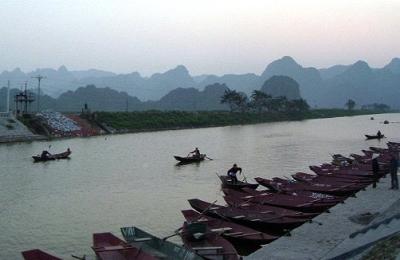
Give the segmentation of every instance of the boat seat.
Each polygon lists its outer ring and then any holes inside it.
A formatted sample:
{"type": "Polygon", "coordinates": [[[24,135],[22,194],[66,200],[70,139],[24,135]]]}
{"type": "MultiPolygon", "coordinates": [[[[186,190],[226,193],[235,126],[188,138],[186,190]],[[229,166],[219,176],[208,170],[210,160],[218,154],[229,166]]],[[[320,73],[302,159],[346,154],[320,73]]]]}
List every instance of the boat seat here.
{"type": "Polygon", "coordinates": [[[142,238],[134,238],[134,240],[132,241],[137,242],[143,242],[152,240],[152,238],[150,237],[144,237],[142,238]]]}
{"type": "Polygon", "coordinates": [[[113,251],[124,250],[128,250],[134,248],[134,247],[127,245],[129,246],[117,245],[116,246],[112,246],[96,247],[98,248],[93,247],[93,249],[94,249],[98,252],[113,251]]]}
{"type": "Polygon", "coordinates": [[[232,233],[225,233],[225,235],[231,236],[235,236],[243,234],[243,232],[234,232],[232,233]]]}
{"type": "Polygon", "coordinates": [[[237,215],[239,216],[235,216],[232,218],[237,219],[245,218],[245,216],[243,215],[237,215]]]}
{"type": "Polygon", "coordinates": [[[224,232],[232,230],[232,228],[230,227],[221,227],[223,228],[219,228],[211,229],[212,232],[224,232]]]}
{"type": "Polygon", "coordinates": [[[255,232],[251,233],[247,233],[241,234],[236,235],[236,237],[243,237],[247,236],[258,235],[263,234],[260,232],[255,232]]]}

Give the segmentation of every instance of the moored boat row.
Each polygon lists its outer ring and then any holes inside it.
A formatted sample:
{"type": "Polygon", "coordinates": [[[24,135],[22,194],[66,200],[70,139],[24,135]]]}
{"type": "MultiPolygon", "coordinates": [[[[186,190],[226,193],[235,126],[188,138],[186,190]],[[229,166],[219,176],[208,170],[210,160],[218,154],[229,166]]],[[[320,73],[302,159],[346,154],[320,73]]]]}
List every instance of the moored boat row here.
{"type": "MultiPolygon", "coordinates": [[[[167,240],[170,236],[163,238],[159,238],[136,227],[125,227],[121,228],[123,240],[109,233],[97,233],[93,235],[93,249],[98,259],[108,260],[113,259],[217,259],[228,260],[241,259],[238,253],[239,247],[267,244],[306,222],[312,222],[314,217],[324,212],[329,212],[330,208],[345,201],[347,197],[353,196],[359,191],[376,182],[387,173],[391,153],[400,151],[400,143],[389,142],[387,148],[380,148],[372,147],[368,150],[364,150],[362,155],[353,154],[349,157],[334,154],[332,163],[327,163],[317,166],[309,166],[315,174],[297,172],[292,175],[293,179],[275,177],[271,179],[260,177],[255,178],[256,183],[247,183],[247,181],[234,181],[227,176],[219,176],[226,205],[207,202],[200,199],[190,199],[189,203],[194,210],[181,210],[186,221],[170,235],[179,235],[182,239],[183,245],[178,245],[167,240]],[[377,158],[379,165],[379,172],[372,172],[371,160],[377,158]],[[259,190],[260,185],[265,188],[259,190]]],[[[29,260],[36,259],[52,260],[61,258],[54,257],[39,250],[30,254],[23,252],[24,258],[29,260]],[[39,256],[32,259],[33,253],[39,256]]]]}

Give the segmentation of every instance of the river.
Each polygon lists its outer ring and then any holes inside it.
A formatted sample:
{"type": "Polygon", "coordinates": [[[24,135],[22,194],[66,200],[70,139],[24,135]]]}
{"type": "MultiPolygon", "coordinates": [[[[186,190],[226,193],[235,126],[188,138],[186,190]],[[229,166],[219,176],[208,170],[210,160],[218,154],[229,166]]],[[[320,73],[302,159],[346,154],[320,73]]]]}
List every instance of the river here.
{"type": "Polygon", "coordinates": [[[386,140],[399,141],[400,123],[381,124],[386,119],[392,122],[400,122],[400,114],[380,114],[370,121],[370,116],[361,116],[223,127],[166,131],[71,139],[0,145],[0,259],[21,259],[20,251],[39,248],[64,258],[71,259],[70,255],[89,255],[89,259],[95,259],[91,247],[92,233],[110,231],[120,236],[119,227],[136,225],[159,236],[169,235],[182,224],[183,218],[179,210],[191,208],[186,199],[195,198],[223,203],[216,173],[224,174],[234,163],[238,164],[249,181],[254,177],[288,176],[298,171],[309,171],[307,166],[330,161],[330,155],[334,153],[359,153],[370,146],[385,146],[386,140]],[[213,159],[199,164],[176,166],[173,155],[185,155],[196,147],[213,159]],[[54,152],[65,151],[69,146],[72,151],[71,159],[41,163],[33,163],[31,157],[45,149],[54,152]],[[363,134],[374,134],[379,130],[388,137],[380,142],[376,140],[366,141],[363,134]]]}

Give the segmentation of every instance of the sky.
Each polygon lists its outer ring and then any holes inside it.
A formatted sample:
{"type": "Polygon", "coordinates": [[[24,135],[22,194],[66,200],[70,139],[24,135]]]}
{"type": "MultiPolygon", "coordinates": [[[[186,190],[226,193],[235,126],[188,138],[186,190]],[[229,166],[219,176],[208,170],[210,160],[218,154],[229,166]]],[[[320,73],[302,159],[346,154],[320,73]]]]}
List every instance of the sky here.
{"type": "Polygon", "coordinates": [[[18,66],[25,71],[41,68],[65,66],[71,70],[81,70],[94,68],[121,73],[137,71],[144,75],[162,72],[182,64],[186,66],[192,75],[209,74],[246,73],[250,72],[260,74],[270,62],[284,56],[292,56],[300,65],[321,68],[339,64],[351,64],[359,60],[365,60],[373,67],[382,67],[394,57],[400,57],[400,1],[382,0],[281,0],[277,1],[267,0],[204,0],[200,1],[188,0],[25,0],[1,0],[0,9],[0,70],[11,70],[18,66]]]}

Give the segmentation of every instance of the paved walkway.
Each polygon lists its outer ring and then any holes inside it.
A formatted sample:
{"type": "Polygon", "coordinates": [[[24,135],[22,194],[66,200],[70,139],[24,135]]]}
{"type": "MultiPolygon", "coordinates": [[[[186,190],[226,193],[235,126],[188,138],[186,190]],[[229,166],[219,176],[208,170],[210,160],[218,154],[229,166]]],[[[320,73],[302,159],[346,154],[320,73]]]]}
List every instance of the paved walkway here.
{"type": "Polygon", "coordinates": [[[356,194],[356,198],[352,197],[348,198],[344,204],[339,204],[330,209],[331,213],[324,213],[316,217],[314,223],[307,223],[292,231],[290,237],[283,237],[267,245],[245,258],[246,259],[297,259],[330,259],[339,246],[343,247],[350,234],[351,234],[366,227],[366,225],[358,224],[353,222],[349,218],[356,215],[368,213],[379,213],[374,222],[381,220],[388,214],[394,214],[400,210],[396,203],[400,198],[400,191],[390,190],[390,176],[380,180],[378,184],[377,188],[373,189],[371,184],[365,191],[361,191],[356,194]]]}

